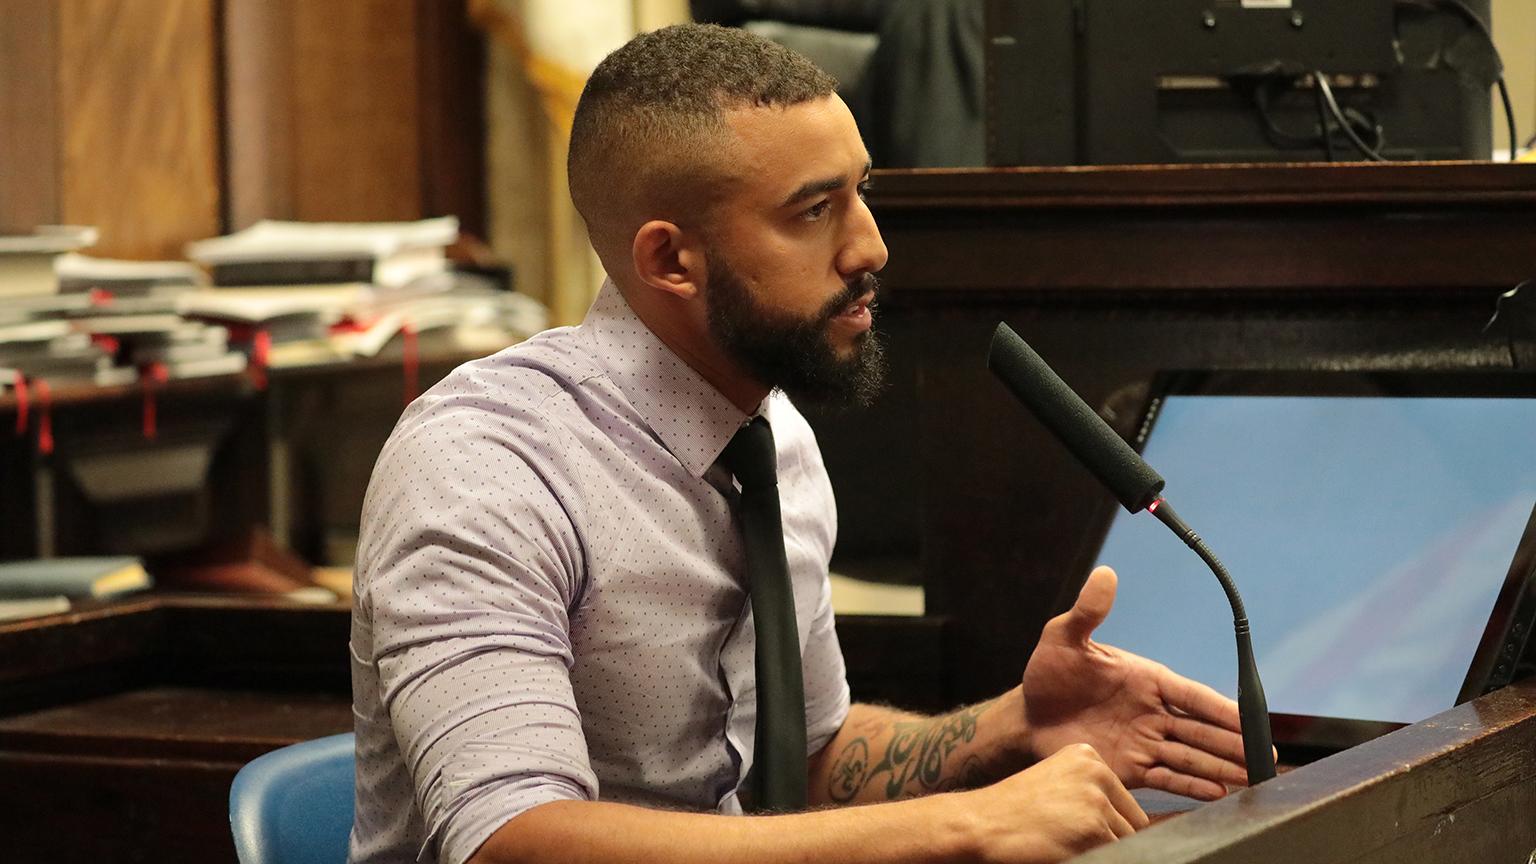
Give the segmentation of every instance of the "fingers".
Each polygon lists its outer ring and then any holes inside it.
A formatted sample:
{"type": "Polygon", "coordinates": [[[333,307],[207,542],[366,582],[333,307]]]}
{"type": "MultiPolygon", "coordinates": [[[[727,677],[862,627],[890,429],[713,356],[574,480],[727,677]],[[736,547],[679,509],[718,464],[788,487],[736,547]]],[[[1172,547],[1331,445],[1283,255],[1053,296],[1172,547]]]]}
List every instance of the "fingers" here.
{"type": "Polygon", "coordinates": [[[1241,732],[1240,714],[1236,702],[1202,683],[1180,676],[1166,669],[1160,685],[1164,701],[1169,706],[1190,716],[1235,732],[1241,732]]]}
{"type": "MultiPolygon", "coordinates": [[[[1185,678],[1165,669],[1167,673],[1161,685],[1165,704],[1172,710],[1189,716],[1187,718],[1171,715],[1169,737],[1177,738],[1245,766],[1241,732],[1241,716],[1236,702],[1204,684],[1185,678]]],[[[1278,751],[1272,747],[1272,758],[1278,760],[1278,751]]],[[[1241,783],[1246,786],[1246,768],[1241,783]]]]}
{"type": "Polygon", "coordinates": [[[1060,754],[1063,758],[1081,761],[1085,766],[1084,771],[1086,778],[1101,791],[1112,809],[1106,816],[1107,821],[1120,838],[1148,826],[1149,820],[1142,808],[1096,749],[1087,744],[1077,744],[1063,749],[1060,754]]]}
{"type": "Polygon", "coordinates": [[[1244,746],[1240,732],[1227,729],[1186,717],[1170,716],[1167,720],[1166,738],[1182,742],[1198,749],[1238,764],[1244,764],[1244,746]]]}
{"type": "Polygon", "coordinates": [[[1111,810],[1106,819],[1106,826],[1116,839],[1123,839],[1132,835],[1136,830],[1128,820],[1120,812],[1111,810]]]}
{"type": "Polygon", "coordinates": [[[1145,813],[1093,747],[1082,743],[1066,746],[1032,766],[996,784],[963,794],[972,799],[967,808],[983,825],[981,859],[1004,861],[1061,861],[1132,834],[1150,823],[1145,813]]]}
{"type": "Polygon", "coordinates": [[[1117,579],[1114,571],[1106,566],[1098,566],[1090,573],[1073,607],[1063,616],[1063,625],[1072,640],[1086,642],[1095,630],[1109,615],[1116,595],[1117,579]]]}
{"type": "Polygon", "coordinates": [[[1176,773],[1188,775],[1220,785],[1232,785],[1245,785],[1247,781],[1246,769],[1241,762],[1224,759],[1177,741],[1165,741],[1157,746],[1156,758],[1159,764],[1167,767],[1176,773]]]}
{"type": "Polygon", "coordinates": [[[1106,767],[1110,780],[1103,787],[1115,811],[1115,815],[1124,825],[1124,831],[1115,827],[1116,837],[1127,836],[1137,830],[1147,827],[1150,821],[1143,809],[1117,777],[1106,767]]]}
{"type": "Polygon", "coordinates": [[[1204,801],[1211,801],[1224,797],[1227,792],[1225,787],[1210,780],[1179,773],[1165,766],[1156,766],[1145,773],[1145,783],[1149,787],[1204,801]]]}

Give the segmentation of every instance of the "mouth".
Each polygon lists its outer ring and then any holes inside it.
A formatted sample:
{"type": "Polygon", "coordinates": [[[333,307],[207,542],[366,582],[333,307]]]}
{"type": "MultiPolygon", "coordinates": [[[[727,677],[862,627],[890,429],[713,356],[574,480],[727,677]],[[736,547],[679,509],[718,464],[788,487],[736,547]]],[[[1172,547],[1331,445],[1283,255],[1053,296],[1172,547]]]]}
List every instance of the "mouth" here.
{"type": "Polygon", "coordinates": [[[869,291],[862,295],[842,310],[838,315],[844,317],[863,317],[873,305],[875,297],[875,292],[869,291]]]}

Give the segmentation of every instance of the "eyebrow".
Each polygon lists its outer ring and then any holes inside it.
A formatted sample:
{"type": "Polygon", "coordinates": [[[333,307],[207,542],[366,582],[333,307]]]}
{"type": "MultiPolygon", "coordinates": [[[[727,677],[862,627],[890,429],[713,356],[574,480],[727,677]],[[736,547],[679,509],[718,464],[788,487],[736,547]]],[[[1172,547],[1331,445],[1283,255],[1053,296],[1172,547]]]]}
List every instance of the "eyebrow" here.
{"type": "MultiPolygon", "coordinates": [[[[833,191],[846,185],[848,179],[846,175],[840,175],[836,177],[810,181],[802,185],[784,200],[780,206],[785,207],[795,204],[818,195],[833,191]]],[[[872,162],[867,161],[864,166],[862,176],[867,177],[872,167],[872,162]]]]}

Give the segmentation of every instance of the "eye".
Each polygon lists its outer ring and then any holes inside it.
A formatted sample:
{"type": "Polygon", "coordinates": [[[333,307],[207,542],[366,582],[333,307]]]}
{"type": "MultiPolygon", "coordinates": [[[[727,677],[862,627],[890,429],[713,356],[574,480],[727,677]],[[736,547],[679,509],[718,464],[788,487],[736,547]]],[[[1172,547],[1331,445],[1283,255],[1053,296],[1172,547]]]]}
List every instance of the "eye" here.
{"type": "Polygon", "coordinates": [[[867,196],[872,186],[872,182],[867,179],[858,184],[857,189],[858,197],[862,200],[867,200],[867,196]]]}
{"type": "Polygon", "coordinates": [[[824,199],[801,213],[803,218],[808,221],[817,221],[829,211],[831,204],[830,199],[824,199]]]}

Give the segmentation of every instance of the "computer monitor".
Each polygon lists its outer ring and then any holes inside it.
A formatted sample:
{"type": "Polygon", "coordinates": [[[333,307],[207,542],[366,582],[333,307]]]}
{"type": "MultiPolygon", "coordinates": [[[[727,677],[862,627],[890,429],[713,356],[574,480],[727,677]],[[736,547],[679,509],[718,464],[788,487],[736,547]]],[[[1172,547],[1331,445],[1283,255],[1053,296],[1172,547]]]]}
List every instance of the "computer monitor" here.
{"type": "MultiPolygon", "coordinates": [[[[1491,88],[1497,66],[1486,39],[1462,18],[1427,3],[1388,0],[988,0],[986,108],[988,158],[990,165],[1035,165],[1322,161],[1330,157],[1320,130],[1333,126],[1334,159],[1361,159],[1317,96],[1312,71],[1322,71],[1352,129],[1384,158],[1395,160],[1489,159],[1492,145],[1491,88]]],[[[1489,0],[1467,0],[1470,10],[1488,21],[1489,0]]]]}
{"type": "MultiPolygon", "coordinates": [[[[1252,372],[1169,375],[1151,402],[1138,443],[1149,463],[1167,479],[1166,498],[1228,566],[1244,598],[1277,739],[1286,755],[1338,749],[1423,719],[1510,681],[1536,612],[1536,376],[1252,372]]],[[[1096,556],[1122,573],[1116,607],[1094,638],[1149,657],[1231,695],[1235,693],[1235,649],[1226,599],[1205,566],[1153,517],[1119,512],[1096,556]]]]}

